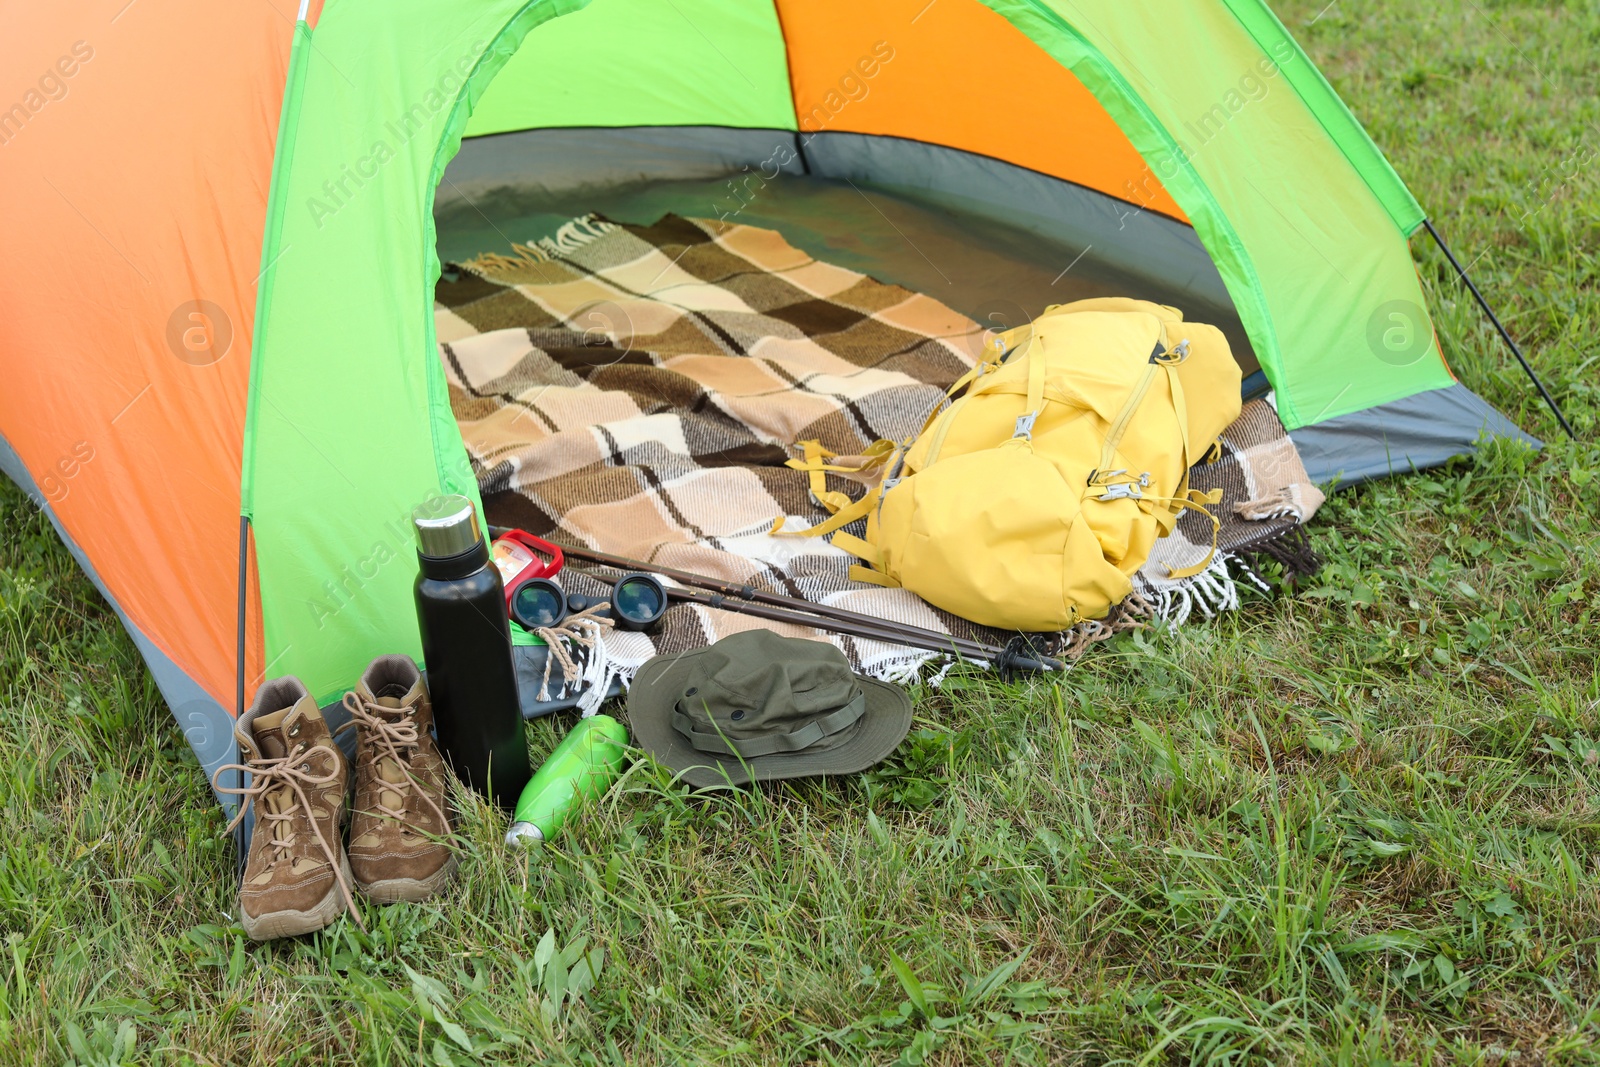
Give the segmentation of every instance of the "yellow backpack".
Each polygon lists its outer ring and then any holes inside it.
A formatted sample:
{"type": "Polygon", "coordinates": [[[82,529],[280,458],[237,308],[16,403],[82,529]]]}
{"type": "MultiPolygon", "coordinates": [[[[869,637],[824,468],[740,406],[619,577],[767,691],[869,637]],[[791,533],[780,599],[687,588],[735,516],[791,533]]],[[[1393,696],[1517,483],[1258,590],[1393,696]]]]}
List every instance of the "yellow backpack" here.
{"type": "MultiPolygon", "coordinates": [[[[805,456],[788,465],[810,472],[812,493],[834,516],[798,535],[820,537],[865,516],[866,540],[838,531],[831,542],[867,563],[850,569],[852,579],[906,588],[939,608],[982,625],[1025,631],[1056,631],[1105,614],[1132,591],[1131,577],[1147,561],[1155,539],[1171,532],[1181,510],[1192,507],[1218,523],[1201,505],[1218,503],[1220,491],[1204,494],[1188,489],[1188,468],[1202,460],[1240,411],[1240,370],[1222,333],[1212,326],[1183,322],[1181,311],[1144,301],[1108,297],[1055,306],[1027,326],[996,335],[985,347],[983,360],[950,389],[954,401],[937,409],[912,443],[879,442],[855,461],[830,453],[814,441],[801,442],[805,456]],[[885,476],[859,500],[826,489],[824,474],[880,471],[885,476]]],[[[1208,566],[1213,552],[1172,576],[1191,576],[1208,566]]]]}

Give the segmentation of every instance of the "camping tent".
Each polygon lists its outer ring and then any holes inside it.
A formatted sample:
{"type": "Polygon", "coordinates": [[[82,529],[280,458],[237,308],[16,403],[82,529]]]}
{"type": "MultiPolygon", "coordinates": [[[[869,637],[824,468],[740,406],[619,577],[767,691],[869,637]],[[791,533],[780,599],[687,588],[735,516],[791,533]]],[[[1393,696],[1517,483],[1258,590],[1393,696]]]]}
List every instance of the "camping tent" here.
{"type": "Polygon", "coordinates": [[[437,359],[431,292],[440,270],[434,220],[510,184],[549,194],[725,176],[733,193],[786,174],[919,201],[979,231],[1041,234],[1100,271],[1188,305],[1192,317],[1223,323],[1259,390],[1268,390],[1315,477],[1354,479],[1441,462],[1487,434],[1521,433],[1450,376],[1433,335],[1406,240],[1424,221],[1423,209],[1262,0],[592,0],[343,0],[222,4],[175,0],[102,0],[84,5],[28,5],[0,43],[0,68],[34,79],[0,99],[0,182],[6,254],[0,265],[0,466],[37,498],[132,634],[206,767],[232,758],[231,716],[259,678],[295,672],[327,703],[380,651],[419,652],[410,599],[410,507],[438,491],[477,494],[437,359]]]}

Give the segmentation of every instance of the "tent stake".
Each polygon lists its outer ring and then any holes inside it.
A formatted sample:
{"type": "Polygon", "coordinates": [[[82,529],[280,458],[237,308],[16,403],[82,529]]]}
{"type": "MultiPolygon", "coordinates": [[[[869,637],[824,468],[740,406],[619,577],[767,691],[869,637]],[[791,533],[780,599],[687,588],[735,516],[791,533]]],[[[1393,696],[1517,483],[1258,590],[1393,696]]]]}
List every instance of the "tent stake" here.
{"type": "Polygon", "coordinates": [[[1552,396],[1530,365],[1526,358],[1467,273],[1430,220],[1425,218],[1423,224],[1493,325],[1506,345],[1515,357],[1569,438],[1576,440],[1575,432],[1552,396]]]}

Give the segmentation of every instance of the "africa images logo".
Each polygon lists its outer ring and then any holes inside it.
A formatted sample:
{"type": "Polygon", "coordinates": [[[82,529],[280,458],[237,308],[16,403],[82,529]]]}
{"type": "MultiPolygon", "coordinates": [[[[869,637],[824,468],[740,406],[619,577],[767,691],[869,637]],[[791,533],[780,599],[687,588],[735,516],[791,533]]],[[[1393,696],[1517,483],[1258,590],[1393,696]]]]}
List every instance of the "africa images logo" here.
{"type": "Polygon", "coordinates": [[[208,366],[221,360],[231,348],[233,333],[231,319],[221,306],[212,301],[200,299],[182,303],[172,310],[166,325],[165,337],[169,350],[178,358],[189,365],[199,367],[208,366]]]}
{"type": "Polygon", "coordinates": [[[1367,322],[1366,335],[1369,348],[1380,361],[1395,367],[1402,367],[1417,363],[1429,350],[1433,341],[1433,334],[1426,314],[1422,307],[1413,301],[1398,299],[1383,303],[1372,313],[1367,322]]]}

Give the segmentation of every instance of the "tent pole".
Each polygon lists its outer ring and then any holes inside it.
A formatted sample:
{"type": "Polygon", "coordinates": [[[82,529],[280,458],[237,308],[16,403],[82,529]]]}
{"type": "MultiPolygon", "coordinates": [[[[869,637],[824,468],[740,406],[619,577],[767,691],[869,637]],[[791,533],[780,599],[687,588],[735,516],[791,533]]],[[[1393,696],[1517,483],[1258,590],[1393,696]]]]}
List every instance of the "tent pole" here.
{"type": "Polygon", "coordinates": [[[1467,273],[1430,220],[1424,217],[1423,223],[1462,281],[1467,287],[1536,388],[1569,438],[1576,439],[1575,432],[1552,396],[1530,365],[1526,358],[1467,273]]]}
{"type": "Polygon", "coordinates": [[[246,669],[246,597],[249,521],[247,517],[241,515],[239,527],[239,551],[237,597],[236,654],[236,720],[243,716],[245,707],[246,669]]]}
{"type": "MultiPolygon", "coordinates": [[[[239,527],[236,645],[236,723],[245,713],[247,628],[246,624],[249,529],[249,517],[241,515],[239,527]]],[[[242,878],[247,857],[246,828],[242,821],[235,831],[237,875],[242,878]]],[[[235,771],[235,787],[243,789],[245,785],[243,772],[235,771]]],[[[235,741],[235,763],[241,758],[235,741]]]]}

